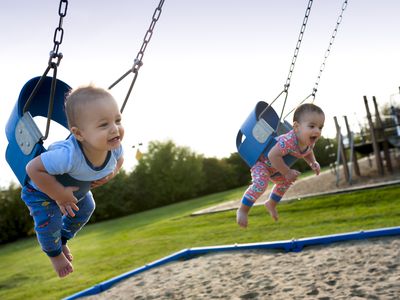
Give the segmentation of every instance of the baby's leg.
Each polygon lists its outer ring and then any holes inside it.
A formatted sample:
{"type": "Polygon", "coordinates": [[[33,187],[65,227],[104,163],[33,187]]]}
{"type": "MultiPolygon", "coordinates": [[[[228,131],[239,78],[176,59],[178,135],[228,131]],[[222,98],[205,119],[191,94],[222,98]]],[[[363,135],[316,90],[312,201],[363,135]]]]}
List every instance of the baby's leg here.
{"type": "Polygon", "coordinates": [[[95,208],[95,203],[91,192],[88,192],[84,198],[77,203],[78,208],[79,206],[79,211],[75,212],[75,218],[68,215],[63,216],[63,228],[61,232],[63,249],[63,252],[67,259],[72,260],[72,255],[67,245],[67,241],[75,236],[78,231],[82,229],[84,225],[88,222],[95,208]]]}
{"type": "Polygon", "coordinates": [[[267,210],[271,216],[274,221],[278,221],[279,217],[278,215],[277,206],[284,194],[290,186],[290,185],[283,176],[276,176],[272,179],[275,184],[268,199],[264,204],[267,210]]]}
{"type": "Polygon", "coordinates": [[[60,277],[64,277],[73,271],[72,265],[63,253],[63,249],[61,239],[62,215],[60,210],[55,201],[51,200],[47,196],[40,192],[35,190],[28,186],[24,186],[22,192],[22,198],[30,210],[30,213],[34,220],[35,228],[34,228],[39,242],[43,251],[49,256],[55,270],[60,277]]]}
{"type": "Polygon", "coordinates": [[[54,270],[55,270],[59,277],[64,277],[73,272],[73,267],[71,263],[65,256],[62,252],[58,256],[54,256],[54,257],[49,256],[50,259],[53,265],[54,270]]]}
{"type": "Polygon", "coordinates": [[[278,203],[278,202],[275,201],[271,199],[268,199],[264,204],[274,221],[278,221],[278,213],[276,207],[278,203]]]}
{"type": "Polygon", "coordinates": [[[236,214],[236,220],[238,225],[244,228],[248,226],[248,214],[251,208],[256,201],[265,191],[268,185],[269,174],[267,169],[265,163],[258,161],[251,169],[252,184],[248,188],[244,194],[239,208],[236,214]]]}
{"type": "Polygon", "coordinates": [[[73,257],[69,248],[67,245],[68,244],[63,244],[62,247],[62,252],[67,259],[67,261],[68,259],[71,263],[73,259],[73,257]]]}
{"type": "Polygon", "coordinates": [[[236,220],[238,225],[244,228],[246,228],[248,224],[248,214],[251,208],[254,203],[250,201],[245,198],[243,198],[239,208],[238,209],[236,213],[236,220]]]}

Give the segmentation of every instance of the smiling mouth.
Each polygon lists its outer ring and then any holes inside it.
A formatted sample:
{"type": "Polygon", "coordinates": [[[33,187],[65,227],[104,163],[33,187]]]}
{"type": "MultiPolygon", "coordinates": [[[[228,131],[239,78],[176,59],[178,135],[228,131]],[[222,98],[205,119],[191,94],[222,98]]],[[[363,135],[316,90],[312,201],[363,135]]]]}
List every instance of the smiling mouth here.
{"type": "Polygon", "coordinates": [[[115,142],[120,141],[120,137],[118,136],[116,137],[115,137],[109,140],[109,142],[115,142]]]}

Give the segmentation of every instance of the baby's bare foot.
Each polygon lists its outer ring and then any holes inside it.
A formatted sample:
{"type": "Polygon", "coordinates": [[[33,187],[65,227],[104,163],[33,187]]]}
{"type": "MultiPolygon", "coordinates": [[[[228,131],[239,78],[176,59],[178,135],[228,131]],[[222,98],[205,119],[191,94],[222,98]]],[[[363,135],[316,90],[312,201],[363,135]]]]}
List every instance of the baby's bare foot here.
{"type": "Polygon", "coordinates": [[[277,203],[272,200],[267,200],[264,204],[271,216],[274,220],[274,221],[278,221],[278,213],[276,207],[277,203]]]}
{"type": "Polygon", "coordinates": [[[66,245],[62,245],[62,251],[64,255],[67,259],[67,261],[68,259],[71,263],[73,259],[73,256],[70,251],[69,247],[65,244],[66,245]]]}
{"type": "Polygon", "coordinates": [[[239,208],[236,213],[236,220],[238,225],[244,228],[246,228],[248,224],[248,212],[244,211],[239,208]]]}
{"type": "Polygon", "coordinates": [[[59,277],[64,277],[73,272],[73,267],[69,260],[65,257],[64,253],[61,253],[61,254],[55,257],[49,257],[53,265],[54,270],[55,270],[59,277]]]}

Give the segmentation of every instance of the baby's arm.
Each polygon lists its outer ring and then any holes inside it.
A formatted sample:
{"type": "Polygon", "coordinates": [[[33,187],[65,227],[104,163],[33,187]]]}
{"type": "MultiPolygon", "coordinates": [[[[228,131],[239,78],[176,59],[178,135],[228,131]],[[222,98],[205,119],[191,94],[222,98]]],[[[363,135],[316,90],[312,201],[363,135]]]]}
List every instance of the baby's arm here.
{"type": "Polygon", "coordinates": [[[106,176],[98,180],[92,182],[91,187],[91,188],[95,188],[102,185],[106,183],[116,176],[123,164],[124,160],[123,156],[121,156],[117,161],[116,167],[115,168],[113,172],[106,176]]]}
{"type": "Polygon", "coordinates": [[[314,154],[312,150],[309,154],[304,157],[304,159],[309,165],[314,172],[318,175],[320,174],[320,166],[318,162],[317,162],[314,154]]]}
{"type": "Polygon", "coordinates": [[[114,176],[118,173],[121,168],[123,164],[124,160],[123,156],[122,156],[118,159],[116,167],[113,173],[114,173],[114,176]]]}
{"type": "Polygon", "coordinates": [[[45,168],[39,155],[27,164],[26,169],[27,174],[34,182],[38,186],[40,190],[49,196],[50,198],[55,200],[63,214],[68,214],[74,218],[75,214],[72,210],[78,211],[79,209],[76,204],[77,200],[73,194],[73,192],[78,190],[80,187],[69,186],[65,187],[60,183],[56,179],[56,178],[48,173],[45,168]]]}
{"type": "Polygon", "coordinates": [[[286,164],[283,159],[283,155],[280,148],[278,144],[276,144],[269,152],[268,157],[271,162],[273,167],[278,170],[280,174],[281,174],[290,182],[294,182],[300,174],[300,172],[296,170],[292,169],[288,166],[286,164]]]}

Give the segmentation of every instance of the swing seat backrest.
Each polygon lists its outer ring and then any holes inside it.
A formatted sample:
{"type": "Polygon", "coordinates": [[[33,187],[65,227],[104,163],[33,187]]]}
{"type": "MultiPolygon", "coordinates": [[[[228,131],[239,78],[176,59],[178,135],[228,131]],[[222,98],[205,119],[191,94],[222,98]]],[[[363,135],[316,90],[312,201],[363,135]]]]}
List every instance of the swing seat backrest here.
{"type": "MultiPolygon", "coordinates": [[[[237,149],[239,154],[249,167],[252,167],[257,161],[262,154],[267,155],[272,147],[276,144],[276,137],[291,130],[292,126],[288,122],[280,123],[279,117],[273,108],[265,102],[261,101],[256,104],[256,105],[253,111],[249,115],[238,132],[236,142],[237,149]],[[276,131],[279,125],[279,132],[276,131]]],[[[285,162],[290,166],[297,160],[292,156],[289,155],[284,157],[285,162]]]]}
{"type": "MultiPolygon", "coordinates": [[[[9,143],[6,150],[6,159],[21,185],[25,185],[29,179],[25,169],[28,162],[38,155],[46,150],[43,145],[42,138],[43,137],[33,118],[37,116],[41,116],[47,118],[52,77],[45,77],[39,89],[31,101],[27,111],[23,112],[25,104],[39,80],[41,77],[35,77],[28,81],[23,87],[6,125],[6,136],[9,143]]],[[[58,79],[56,85],[53,111],[51,119],[68,129],[67,121],[64,109],[64,99],[65,95],[71,88],[65,83],[58,79]]]]}

